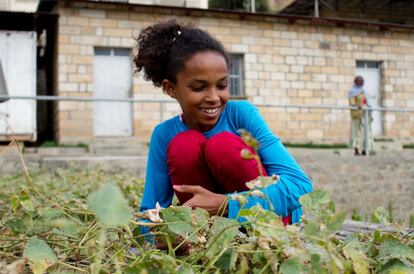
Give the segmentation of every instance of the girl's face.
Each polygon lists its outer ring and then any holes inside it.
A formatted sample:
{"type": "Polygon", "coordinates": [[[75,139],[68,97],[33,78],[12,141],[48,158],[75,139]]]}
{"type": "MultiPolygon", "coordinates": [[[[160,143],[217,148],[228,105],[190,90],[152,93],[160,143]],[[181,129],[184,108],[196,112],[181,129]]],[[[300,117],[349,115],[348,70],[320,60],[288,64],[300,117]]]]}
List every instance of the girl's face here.
{"type": "Polygon", "coordinates": [[[176,76],[176,85],[167,80],[163,80],[163,88],[167,94],[178,101],[183,112],[185,122],[188,127],[203,132],[212,129],[216,124],[229,98],[228,83],[228,73],[227,64],[224,57],[219,53],[211,51],[204,51],[196,54],[186,61],[184,68],[176,76]]]}

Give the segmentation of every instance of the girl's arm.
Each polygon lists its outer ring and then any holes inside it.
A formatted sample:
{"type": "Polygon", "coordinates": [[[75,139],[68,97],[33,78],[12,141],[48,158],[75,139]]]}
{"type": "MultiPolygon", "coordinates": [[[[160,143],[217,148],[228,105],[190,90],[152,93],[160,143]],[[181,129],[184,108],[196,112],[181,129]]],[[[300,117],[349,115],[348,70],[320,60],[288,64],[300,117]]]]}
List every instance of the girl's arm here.
{"type": "MultiPolygon", "coordinates": [[[[242,102],[237,112],[236,119],[237,126],[248,131],[259,141],[260,145],[258,152],[261,159],[262,163],[269,175],[275,174],[280,177],[277,183],[261,189],[268,199],[264,199],[257,197],[247,196],[248,201],[244,208],[248,208],[258,203],[267,209],[273,209],[279,216],[286,216],[292,213],[292,223],[298,222],[302,213],[299,198],[313,189],[312,184],[310,180],[280,141],[280,139],[274,135],[256,108],[248,102],[242,102]]],[[[236,217],[240,208],[239,201],[231,199],[231,193],[229,196],[229,217],[236,217]]]]}
{"type": "MultiPolygon", "coordinates": [[[[167,207],[171,204],[173,196],[173,190],[170,183],[168,173],[168,168],[166,158],[166,148],[164,135],[165,136],[158,125],[154,130],[151,138],[147,163],[145,186],[140,209],[141,212],[155,208],[157,201],[161,207],[167,207]]],[[[146,234],[149,230],[142,226],[141,232],[146,234]]]]}

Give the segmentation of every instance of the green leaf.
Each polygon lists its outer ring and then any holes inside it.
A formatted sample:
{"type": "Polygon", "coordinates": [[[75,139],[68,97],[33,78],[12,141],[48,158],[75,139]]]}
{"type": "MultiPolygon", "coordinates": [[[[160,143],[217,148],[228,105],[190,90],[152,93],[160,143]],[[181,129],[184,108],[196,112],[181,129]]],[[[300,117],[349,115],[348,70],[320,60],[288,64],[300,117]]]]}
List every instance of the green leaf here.
{"type": "Polygon", "coordinates": [[[28,200],[20,201],[20,204],[25,211],[30,212],[30,213],[35,211],[35,209],[31,200],[30,199],[26,199],[28,200]]]}
{"type": "Polygon", "coordinates": [[[331,234],[336,232],[340,230],[342,228],[344,220],[346,215],[345,212],[343,212],[336,214],[332,215],[327,218],[326,231],[327,234],[331,234]]]}
{"type": "Polygon", "coordinates": [[[244,218],[249,219],[251,217],[255,216],[255,212],[251,209],[254,207],[247,209],[243,208],[239,210],[239,217],[246,217],[244,218]]]}
{"type": "Polygon", "coordinates": [[[387,260],[396,258],[397,259],[405,259],[414,260],[414,249],[411,247],[400,242],[392,240],[388,240],[383,243],[380,248],[379,257],[382,260],[387,260]]]}
{"type": "Polygon", "coordinates": [[[298,260],[294,258],[290,258],[292,259],[288,259],[283,262],[280,267],[280,273],[285,274],[295,274],[304,273],[304,267],[300,264],[298,260]]]}
{"type": "Polygon", "coordinates": [[[11,201],[11,207],[13,211],[14,213],[20,205],[20,201],[19,197],[15,194],[13,196],[12,194],[11,201]]]}
{"type": "MultiPolygon", "coordinates": [[[[126,267],[123,271],[123,273],[128,274],[148,274],[146,273],[169,274],[176,273],[176,264],[175,260],[171,256],[164,254],[152,254],[133,267],[126,267]]],[[[190,273],[188,272],[181,272],[184,273],[190,273]]]]}
{"type": "Polygon", "coordinates": [[[190,264],[184,263],[182,263],[177,270],[177,274],[194,274],[193,268],[192,268],[190,264]]]}
{"type": "Polygon", "coordinates": [[[129,208],[128,203],[119,188],[114,183],[109,183],[104,186],[98,191],[91,194],[88,199],[88,205],[91,210],[95,213],[99,221],[103,224],[107,226],[123,226],[128,224],[131,217],[131,212],[129,208]]]}
{"type": "Polygon", "coordinates": [[[378,273],[383,274],[410,274],[414,273],[414,268],[412,268],[408,266],[399,260],[397,259],[393,259],[388,262],[380,269],[378,273]]]}
{"type": "Polygon", "coordinates": [[[21,233],[26,231],[24,230],[28,230],[27,229],[26,225],[23,219],[11,219],[5,222],[5,226],[10,229],[13,233],[21,233]]]}
{"type": "Polygon", "coordinates": [[[317,214],[320,212],[321,205],[328,205],[331,200],[330,201],[329,193],[325,191],[317,189],[312,192],[302,196],[299,200],[300,203],[304,208],[305,209],[317,214]]]}
{"type": "Polygon", "coordinates": [[[206,255],[210,258],[222,251],[233,239],[237,235],[239,226],[238,222],[235,220],[217,216],[214,218],[214,222],[209,232],[209,239],[207,243],[207,248],[206,255]]]}
{"type": "Polygon", "coordinates": [[[317,254],[312,254],[311,257],[311,273],[317,273],[319,274],[328,273],[327,271],[323,266],[320,259],[322,258],[317,254]]]}
{"type": "Polygon", "coordinates": [[[235,248],[229,248],[224,252],[216,262],[215,265],[216,267],[226,271],[231,272],[235,270],[236,268],[236,263],[238,256],[238,254],[235,248]]]}
{"type": "Polygon", "coordinates": [[[76,239],[79,235],[81,231],[82,227],[82,225],[76,223],[66,218],[61,218],[53,220],[52,219],[51,223],[54,227],[52,231],[57,234],[62,235],[76,239]]]}
{"type": "Polygon", "coordinates": [[[238,130],[241,135],[241,137],[245,144],[246,144],[252,148],[257,151],[259,147],[259,142],[253,137],[251,133],[244,129],[240,129],[238,130]]]}
{"type": "Polygon", "coordinates": [[[311,260],[316,260],[316,258],[317,257],[318,258],[317,260],[323,263],[324,264],[328,263],[330,259],[328,252],[324,247],[318,244],[314,243],[309,243],[307,246],[307,248],[312,255],[311,254],[311,260]],[[314,255],[317,256],[314,258],[312,259],[313,254],[314,255]]]}
{"type": "Polygon", "coordinates": [[[385,209],[386,208],[380,207],[376,209],[374,213],[374,216],[377,221],[382,224],[388,224],[387,215],[387,213],[385,209]]]}
{"type": "Polygon", "coordinates": [[[208,212],[204,209],[200,208],[196,208],[196,209],[192,211],[192,223],[198,228],[203,226],[207,223],[209,222],[210,216],[208,212]]]}
{"type": "Polygon", "coordinates": [[[50,220],[63,216],[63,211],[62,211],[58,209],[52,208],[47,206],[38,210],[38,215],[48,220],[50,220]]]}
{"type": "Polygon", "coordinates": [[[161,210],[162,217],[169,230],[176,234],[188,239],[193,242],[197,242],[197,235],[193,234],[190,238],[189,236],[195,231],[195,227],[192,224],[192,212],[190,207],[184,206],[178,207],[169,207],[161,210]]]}
{"type": "Polygon", "coordinates": [[[369,264],[366,257],[364,253],[359,250],[355,249],[350,243],[343,248],[343,252],[346,258],[350,259],[352,261],[352,265],[354,270],[356,274],[369,274],[369,264]]]}
{"type": "Polygon", "coordinates": [[[45,273],[46,269],[53,265],[58,261],[57,257],[53,251],[46,242],[34,236],[27,244],[22,257],[28,258],[30,266],[34,274],[45,273]]]}
{"type": "Polygon", "coordinates": [[[250,151],[249,149],[245,148],[240,151],[240,155],[243,159],[248,160],[253,159],[254,157],[254,156],[250,151]]]}
{"type": "Polygon", "coordinates": [[[305,227],[304,230],[304,235],[311,238],[320,238],[322,241],[323,236],[324,235],[320,233],[320,223],[316,222],[308,222],[305,227]]]}

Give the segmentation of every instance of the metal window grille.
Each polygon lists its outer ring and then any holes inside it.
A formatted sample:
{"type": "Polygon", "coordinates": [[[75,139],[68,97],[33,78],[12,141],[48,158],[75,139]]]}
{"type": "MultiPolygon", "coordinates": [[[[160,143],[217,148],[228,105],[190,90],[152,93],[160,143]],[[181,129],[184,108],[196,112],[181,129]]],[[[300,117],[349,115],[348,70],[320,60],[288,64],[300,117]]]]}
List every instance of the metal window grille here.
{"type": "Polygon", "coordinates": [[[230,96],[235,97],[240,97],[244,96],[243,81],[243,55],[237,54],[230,54],[230,61],[229,78],[229,82],[230,96]]]}
{"type": "Polygon", "coordinates": [[[370,61],[356,61],[356,64],[357,68],[379,68],[380,66],[380,62],[370,61]]]}
{"type": "Polygon", "coordinates": [[[95,47],[94,50],[94,54],[100,56],[130,56],[130,49],[124,48],[111,48],[99,47],[95,47]]]}

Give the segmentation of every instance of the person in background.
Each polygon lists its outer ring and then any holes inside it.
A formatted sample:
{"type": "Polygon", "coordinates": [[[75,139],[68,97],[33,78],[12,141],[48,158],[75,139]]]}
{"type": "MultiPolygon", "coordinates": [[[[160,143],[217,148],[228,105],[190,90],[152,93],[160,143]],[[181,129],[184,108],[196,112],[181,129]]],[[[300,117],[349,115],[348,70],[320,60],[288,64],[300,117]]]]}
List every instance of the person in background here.
{"type": "Polygon", "coordinates": [[[355,77],[353,85],[349,91],[348,96],[349,101],[349,105],[353,107],[357,107],[357,109],[350,109],[351,119],[351,132],[350,143],[354,151],[354,155],[366,155],[365,146],[365,127],[367,127],[368,133],[367,145],[368,147],[368,152],[373,152],[373,142],[371,125],[373,120],[371,111],[369,111],[369,116],[367,124],[365,124],[364,113],[363,107],[371,107],[368,100],[368,95],[364,87],[364,78],[360,76],[355,77]]]}
{"type": "MultiPolygon", "coordinates": [[[[180,24],[175,19],[149,26],[141,31],[137,39],[137,50],[133,60],[138,71],[143,71],[144,79],[152,81],[155,86],[160,88],[169,96],[177,101],[183,113],[159,124],[154,129],[151,137],[147,164],[145,188],[140,209],[142,212],[156,208],[157,202],[162,207],[169,207],[175,193],[180,204],[194,208],[205,208],[211,215],[218,214],[221,207],[225,207],[225,212],[229,218],[236,218],[241,207],[239,201],[230,197],[235,193],[243,195],[248,189],[245,183],[258,177],[261,169],[263,175],[279,175],[278,181],[262,189],[269,199],[246,195],[247,201],[245,208],[258,204],[267,209],[272,208],[283,220],[285,224],[299,222],[302,213],[299,198],[312,190],[312,183],[280,141],[272,132],[256,108],[248,101],[229,101],[229,57],[222,44],[205,31],[188,24],[180,24]],[[246,129],[261,144],[258,153],[261,159],[261,163],[253,159],[248,160],[241,158],[241,149],[248,149],[253,155],[255,151],[246,145],[239,135],[240,129],[246,129]]],[[[141,229],[142,233],[149,230],[141,229]]]]}

